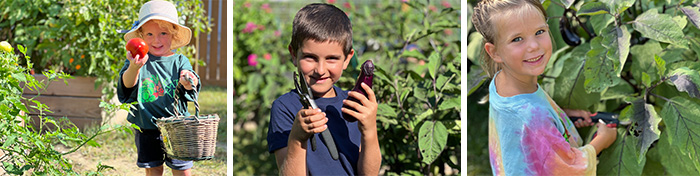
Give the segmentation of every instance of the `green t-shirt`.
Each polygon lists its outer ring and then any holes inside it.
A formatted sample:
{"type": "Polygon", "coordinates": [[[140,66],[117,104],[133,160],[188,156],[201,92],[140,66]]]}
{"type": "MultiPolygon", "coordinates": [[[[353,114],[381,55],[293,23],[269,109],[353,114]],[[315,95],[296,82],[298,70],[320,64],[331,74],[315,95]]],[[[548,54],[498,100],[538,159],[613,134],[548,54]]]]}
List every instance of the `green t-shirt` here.
{"type": "MultiPolygon", "coordinates": [[[[122,78],[130,63],[127,59],[119,73],[119,77],[117,90],[118,98],[121,103],[130,103],[136,101],[139,103],[130,109],[131,113],[128,115],[127,120],[143,129],[157,129],[155,121],[158,118],[175,116],[175,108],[174,104],[176,89],[179,89],[179,97],[178,112],[180,115],[189,116],[186,101],[193,101],[196,95],[193,90],[186,90],[179,84],[179,79],[180,71],[187,70],[194,72],[188,58],[183,55],[179,54],[163,57],[154,56],[149,53],[149,59],[140,70],[138,77],[136,86],[131,88],[125,88],[122,78]]],[[[197,85],[196,90],[200,90],[201,84],[197,85]]],[[[200,77],[195,73],[198,79],[200,77]]]]}

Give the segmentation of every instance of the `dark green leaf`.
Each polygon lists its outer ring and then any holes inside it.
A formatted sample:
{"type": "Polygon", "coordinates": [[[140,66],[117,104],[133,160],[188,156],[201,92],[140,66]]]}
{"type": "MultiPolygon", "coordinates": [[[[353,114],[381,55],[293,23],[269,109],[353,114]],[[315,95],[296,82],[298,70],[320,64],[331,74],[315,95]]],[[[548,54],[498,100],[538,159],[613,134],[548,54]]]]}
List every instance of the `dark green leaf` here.
{"type": "Polygon", "coordinates": [[[661,132],[658,128],[658,125],[661,119],[657,113],[652,105],[645,103],[644,99],[641,98],[636,101],[632,102],[633,109],[632,120],[634,123],[635,121],[637,125],[632,129],[638,132],[638,139],[637,148],[639,148],[639,152],[638,161],[642,162],[644,157],[650,146],[654,142],[658,139],[661,132]]]}
{"type": "Polygon", "coordinates": [[[618,135],[614,143],[609,147],[601,152],[598,158],[600,161],[597,166],[597,175],[641,175],[645,164],[646,157],[642,155],[642,162],[639,162],[637,156],[639,156],[639,147],[637,149],[638,139],[630,135],[627,135],[625,128],[618,128],[618,135]]]}
{"type": "Polygon", "coordinates": [[[644,36],[658,41],[675,44],[683,46],[687,45],[687,40],[684,39],[684,35],[682,29],[673,19],[670,15],[664,14],[659,14],[656,9],[650,9],[639,16],[633,21],[633,25],[634,29],[640,32],[644,36]]]}
{"type": "Polygon", "coordinates": [[[419,146],[420,152],[423,157],[423,163],[428,164],[433,163],[444,149],[446,145],[448,135],[447,130],[443,123],[439,121],[434,122],[430,121],[426,121],[421,127],[419,131],[419,146]]]}
{"type": "Polygon", "coordinates": [[[577,15],[581,16],[590,15],[594,15],[610,13],[606,5],[601,2],[587,2],[578,10],[577,15]]]}
{"type": "Polygon", "coordinates": [[[396,109],[393,108],[387,104],[383,103],[382,103],[378,105],[377,114],[378,115],[386,117],[393,118],[397,117],[396,109]]]}
{"type": "Polygon", "coordinates": [[[468,73],[467,78],[467,86],[468,92],[467,96],[471,95],[474,91],[476,91],[487,79],[488,81],[488,75],[485,73],[483,71],[480,67],[476,66],[473,65],[470,72],[468,73]]]}
{"type": "Polygon", "coordinates": [[[562,108],[577,109],[586,109],[600,100],[600,93],[596,92],[591,93],[587,93],[584,87],[585,80],[583,67],[585,57],[583,56],[590,46],[585,43],[579,46],[578,46],[568,54],[564,57],[558,60],[555,67],[561,67],[563,71],[551,82],[547,82],[545,85],[549,94],[562,108]]]}
{"type": "Polygon", "coordinates": [[[700,76],[697,71],[688,69],[687,67],[682,67],[675,70],[670,73],[670,80],[673,85],[675,85],[678,90],[682,92],[687,92],[691,97],[700,98],[700,91],[698,88],[698,83],[700,83],[700,76]]]}
{"type": "Polygon", "coordinates": [[[681,152],[681,148],[671,145],[669,141],[670,137],[668,132],[661,135],[655,147],[650,149],[649,152],[651,154],[653,150],[658,153],[660,159],[659,161],[664,167],[663,171],[667,172],[670,175],[696,175],[700,174],[696,168],[693,163],[694,161],[691,156],[683,152],[681,152]]]}
{"type": "MultiPolygon", "coordinates": [[[[686,154],[691,158],[700,158],[700,106],[697,100],[688,99],[677,95],[665,104],[661,113],[664,118],[664,122],[666,126],[669,142],[675,148],[680,149],[680,152],[686,154]]],[[[693,159],[696,169],[700,168],[700,166],[697,159],[693,159]]]]}
{"type": "Polygon", "coordinates": [[[439,110],[445,110],[453,108],[460,108],[461,100],[460,96],[456,96],[458,97],[452,97],[442,102],[439,106],[439,110]]]}
{"type": "Polygon", "coordinates": [[[626,61],[629,50],[630,42],[629,44],[630,35],[625,26],[621,26],[621,28],[611,26],[606,29],[602,35],[595,38],[591,41],[591,45],[592,49],[586,55],[586,61],[584,74],[586,78],[586,80],[584,84],[587,92],[600,92],[610,86],[616,85],[619,81],[618,77],[626,61]]]}
{"type": "Polygon", "coordinates": [[[431,78],[436,79],[436,74],[438,70],[441,65],[441,57],[439,53],[440,52],[432,52],[430,56],[429,55],[429,60],[428,67],[431,78]]]}

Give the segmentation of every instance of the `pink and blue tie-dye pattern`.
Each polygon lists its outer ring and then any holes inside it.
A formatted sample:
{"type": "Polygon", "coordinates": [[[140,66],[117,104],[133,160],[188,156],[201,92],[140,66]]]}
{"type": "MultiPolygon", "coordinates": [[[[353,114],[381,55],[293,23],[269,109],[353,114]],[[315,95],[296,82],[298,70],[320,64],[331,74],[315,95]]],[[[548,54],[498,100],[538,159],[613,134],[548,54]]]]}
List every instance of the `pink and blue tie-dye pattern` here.
{"type": "Polygon", "coordinates": [[[501,97],[496,91],[492,80],[490,87],[489,132],[489,151],[491,164],[494,175],[577,175],[595,172],[595,149],[589,145],[581,147],[582,141],[573,124],[562,110],[546,94],[539,86],[536,92],[529,94],[522,94],[510,97],[501,97]]]}

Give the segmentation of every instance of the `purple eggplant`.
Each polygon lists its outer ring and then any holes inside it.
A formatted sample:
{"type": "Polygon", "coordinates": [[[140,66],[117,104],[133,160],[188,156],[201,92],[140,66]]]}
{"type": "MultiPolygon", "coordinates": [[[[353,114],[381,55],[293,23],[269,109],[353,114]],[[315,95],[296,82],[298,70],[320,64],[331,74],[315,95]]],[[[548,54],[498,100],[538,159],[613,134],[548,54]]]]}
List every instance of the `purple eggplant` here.
{"type": "MultiPolygon", "coordinates": [[[[372,61],[370,60],[366,60],[361,66],[361,72],[356,81],[356,83],[352,91],[354,91],[358,92],[362,94],[366,97],[368,97],[368,95],[366,91],[362,88],[361,83],[364,83],[363,82],[371,88],[372,88],[374,69],[374,65],[372,61]]],[[[343,113],[343,117],[348,121],[353,122],[358,120],[352,116],[348,114],[343,113]]],[[[352,97],[348,97],[348,100],[350,100],[362,105],[362,103],[358,100],[352,97]]],[[[345,107],[352,110],[356,109],[349,107],[345,107]]]]}

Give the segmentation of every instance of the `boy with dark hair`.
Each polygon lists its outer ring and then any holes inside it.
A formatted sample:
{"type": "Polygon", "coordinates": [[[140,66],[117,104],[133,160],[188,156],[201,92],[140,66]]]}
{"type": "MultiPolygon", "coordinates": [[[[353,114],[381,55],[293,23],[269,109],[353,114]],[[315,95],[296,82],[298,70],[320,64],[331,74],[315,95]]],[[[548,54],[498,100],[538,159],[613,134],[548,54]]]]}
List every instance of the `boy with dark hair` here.
{"type": "Polygon", "coordinates": [[[374,92],[364,82],[362,86],[368,94],[367,98],[359,92],[344,91],[333,85],[340,77],[354,54],[352,47],[352,29],[350,20],[343,11],[332,5],[315,3],[307,5],[298,12],[294,18],[292,40],[288,48],[293,62],[304,79],[299,81],[307,81],[314,99],[319,108],[314,109],[304,109],[295,89],[283,95],[273,102],[267,138],[270,152],[275,154],[277,162],[281,175],[377,175],[381,164],[381,153],[378,142],[376,122],[376,114],[378,106],[374,92]],[[338,160],[334,160],[322,139],[322,135],[317,134],[329,129],[336,145],[339,155],[338,160]],[[356,118],[357,122],[347,122],[342,116],[343,112],[356,118]],[[309,150],[311,143],[309,139],[317,141],[317,150],[309,150]],[[360,103],[345,100],[349,97],[357,98],[360,103]],[[356,109],[344,108],[343,105],[356,109]]]}

